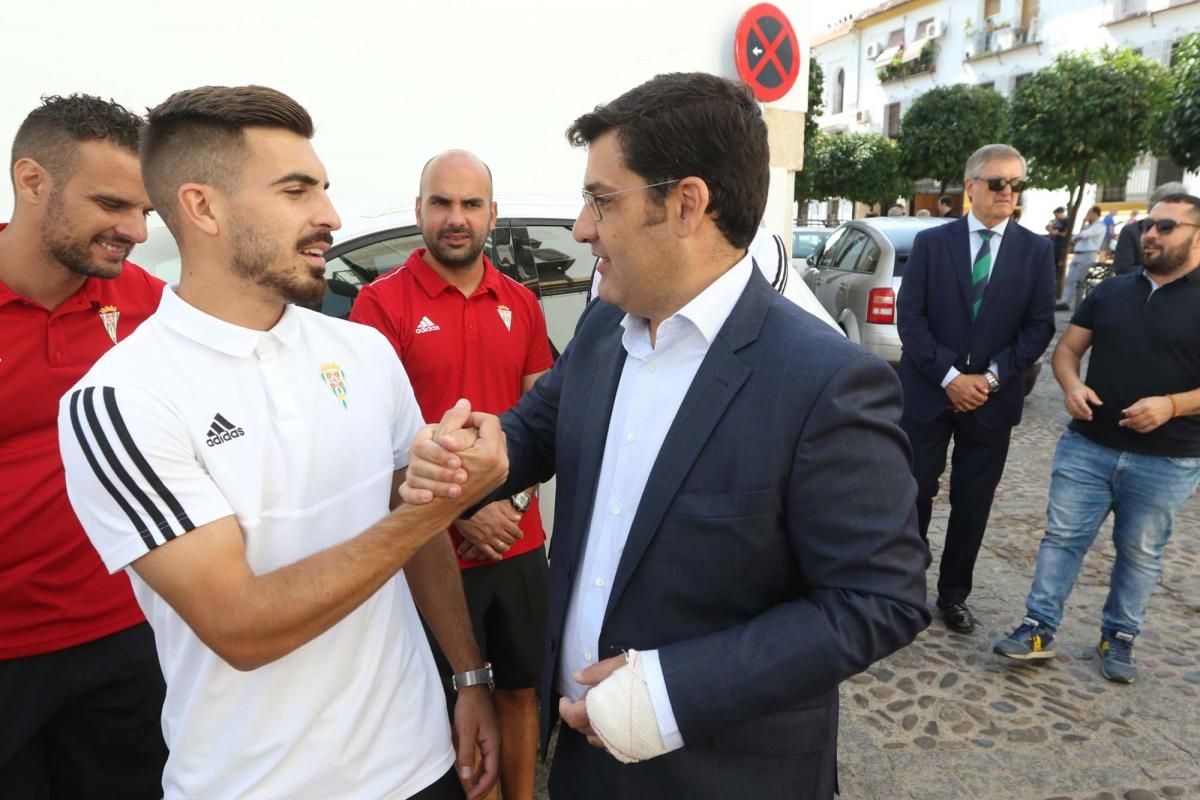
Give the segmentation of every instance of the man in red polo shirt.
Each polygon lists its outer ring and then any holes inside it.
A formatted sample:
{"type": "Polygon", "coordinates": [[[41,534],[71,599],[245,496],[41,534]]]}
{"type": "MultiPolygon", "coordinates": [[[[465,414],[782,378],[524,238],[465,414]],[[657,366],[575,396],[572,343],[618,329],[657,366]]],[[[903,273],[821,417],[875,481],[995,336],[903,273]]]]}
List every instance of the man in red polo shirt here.
{"type": "MultiPolygon", "coordinates": [[[[490,413],[505,411],[553,364],[544,319],[535,296],[525,287],[498,272],[482,250],[497,217],[489,168],[473,154],[450,150],[427,163],[422,174],[416,213],[426,247],[415,251],[403,266],[361,290],[349,319],[376,327],[389,339],[404,365],[425,419],[436,420],[462,396],[470,400],[473,409],[490,413]]],[[[535,691],[542,667],[547,570],[542,526],[536,496],[529,490],[484,507],[470,519],[461,519],[449,530],[457,551],[476,639],[484,656],[492,662],[496,686],[494,703],[501,730],[501,791],[508,800],[532,799],[537,745],[537,709],[535,691]]],[[[444,676],[450,669],[434,648],[444,676]]]]}
{"type": "Polygon", "coordinates": [[[0,493],[0,798],[159,798],[166,751],[159,723],[164,687],[152,636],[124,574],[109,575],[76,519],[67,498],[57,432],[58,400],[106,351],[128,335],[157,308],[163,283],[125,260],[134,245],[146,239],[145,216],[150,209],[137,157],[142,120],[117,104],[84,95],[45,98],[18,129],[11,152],[15,207],[11,222],[0,230],[0,493]]]}

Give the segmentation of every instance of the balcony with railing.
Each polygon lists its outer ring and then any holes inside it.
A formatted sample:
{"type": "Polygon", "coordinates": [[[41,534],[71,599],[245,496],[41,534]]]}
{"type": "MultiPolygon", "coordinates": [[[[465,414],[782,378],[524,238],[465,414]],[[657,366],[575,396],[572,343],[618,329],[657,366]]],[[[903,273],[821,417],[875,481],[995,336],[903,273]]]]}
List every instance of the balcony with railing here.
{"type": "Polygon", "coordinates": [[[1200,0],[1107,0],[1106,7],[1106,25],[1110,25],[1146,17],[1153,19],[1155,15],[1174,8],[1197,4],[1200,0]]]}
{"type": "Polygon", "coordinates": [[[1008,51],[1036,45],[1041,41],[1037,18],[1033,18],[1028,24],[1022,24],[1020,20],[997,23],[992,21],[982,30],[967,31],[966,60],[975,60],[992,56],[1008,51]]]}
{"type": "Polygon", "coordinates": [[[876,71],[881,84],[915,76],[932,73],[936,68],[937,44],[933,39],[926,38],[907,46],[902,42],[898,45],[884,51],[876,62],[876,71]]]}

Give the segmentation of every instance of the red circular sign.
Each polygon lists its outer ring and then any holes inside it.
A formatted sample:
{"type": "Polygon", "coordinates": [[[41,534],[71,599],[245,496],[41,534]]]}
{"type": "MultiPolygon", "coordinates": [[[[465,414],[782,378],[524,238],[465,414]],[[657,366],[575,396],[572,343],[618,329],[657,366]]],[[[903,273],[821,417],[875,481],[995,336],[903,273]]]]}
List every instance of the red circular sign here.
{"type": "Polygon", "coordinates": [[[738,75],[750,86],[757,100],[767,102],[780,99],[794,86],[800,70],[800,52],[799,43],[792,25],[781,10],[769,3],[761,3],[750,8],[739,21],[735,38],[734,56],[738,75]]]}

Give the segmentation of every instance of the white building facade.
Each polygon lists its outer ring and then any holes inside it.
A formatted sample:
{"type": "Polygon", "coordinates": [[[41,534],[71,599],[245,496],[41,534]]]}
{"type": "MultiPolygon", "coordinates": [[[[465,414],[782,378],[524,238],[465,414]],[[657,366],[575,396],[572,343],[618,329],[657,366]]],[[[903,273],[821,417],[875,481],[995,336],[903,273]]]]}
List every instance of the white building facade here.
{"type": "MultiPolygon", "coordinates": [[[[962,83],[986,86],[1009,98],[1019,83],[1064,52],[1127,46],[1160,63],[1169,64],[1176,45],[1185,35],[1200,30],[1200,0],[913,0],[888,0],[812,38],[812,53],[824,72],[824,112],[819,124],[826,133],[870,131],[898,137],[903,114],[920,94],[934,87],[962,83]]],[[[1143,209],[1152,188],[1168,180],[1182,180],[1193,193],[1200,193],[1200,174],[1184,172],[1168,160],[1143,156],[1123,183],[1087,187],[1082,208],[1094,202],[1118,213],[1143,209]]],[[[1067,191],[1029,191],[1022,197],[1022,224],[1040,233],[1055,206],[1067,204],[1067,191]]],[[[824,214],[846,218],[844,201],[841,206],[809,208],[809,215],[824,214]]],[[[915,208],[928,207],[936,200],[919,195],[915,208]]],[[[935,192],[935,185],[918,186],[918,191],[935,192]]]]}

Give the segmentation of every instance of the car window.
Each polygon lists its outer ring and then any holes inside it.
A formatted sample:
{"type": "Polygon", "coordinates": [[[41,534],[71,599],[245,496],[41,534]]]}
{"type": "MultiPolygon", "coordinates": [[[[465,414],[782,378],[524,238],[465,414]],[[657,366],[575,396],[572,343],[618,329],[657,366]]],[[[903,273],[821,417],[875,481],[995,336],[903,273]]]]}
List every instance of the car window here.
{"type": "Polygon", "coordinates": [[[575,325],[586,304],[595,260],[588,245],[575,241],[569,224],[523,224],[515,221],[510,228],[517,271],[523,283],[533,278],[536,283],[535,293],[541,298],[550,340],[556,351],[561,352],[573,336],[575,325]]]}
{"type": "Polygon", "coordinates": [[[869,242],[868,237],[860,231],[852,230],[847,234],[846,242],[834,259],[833,269],[846,271],[853,271],[857,261],[869,242]]]}
{"type": "Polygon", "coordinates": [[[828,233],[823,232],[805,231],[793,231],[792,253],[792,257],[796,259],[801,259],[806,258],[817,250],[822,241],[828,237],[828,233]]]}
{"type": "Polygon", "coordinates": [[[831,267],[849,228],[841,227],[834,231],[825,242],[816,266],[819,268],[827,268],[831,267]]]}
{"type": "Polygon", "coordinates": [[[390,272],[405,263],[413,251],[425,245],[419,231],[413,231],[377,241],[343,252],[327,261],[325,275],[327,291],[320,310],[324,314],[344,319],[348,317],[353,302],[361,287],[390,272]]]}
{"type": "Polygon", "coordinates": [[[857,272],[869,274],[874,274],[878,265],[881,254],[881,249],[872,239],[868,238],[866,245],[854,268],[857,272]]]}

